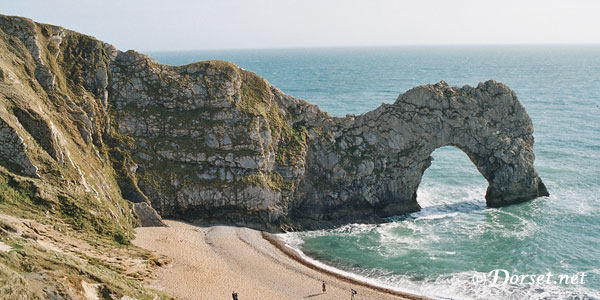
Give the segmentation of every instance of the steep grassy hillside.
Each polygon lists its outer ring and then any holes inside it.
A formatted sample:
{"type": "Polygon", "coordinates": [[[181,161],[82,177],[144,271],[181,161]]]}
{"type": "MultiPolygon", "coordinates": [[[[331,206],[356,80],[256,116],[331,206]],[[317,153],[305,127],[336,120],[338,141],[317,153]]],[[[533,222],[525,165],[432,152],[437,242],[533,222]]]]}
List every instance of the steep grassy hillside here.
{"type": "Polygon", "coordinates": [[[110,123],[104,91],[95,75],[107,65],[105,44],[94,39],[58,27],[36,23],[24,18],[0,16],[0,242],[7,251],[0,250],[0,299],[82,299],[87,291],[97,291],[105,299],[121,299],[124,295],[140,299],[154,299],[159,293],[143,289],[142,281],[161,260],[140,249],[130,246],[134,226],[140,224],[133,203],[124,199],[117,180],[122,175],[112,167],[117,163],[108,153],[119,150],[111,146],[110,123]]]}

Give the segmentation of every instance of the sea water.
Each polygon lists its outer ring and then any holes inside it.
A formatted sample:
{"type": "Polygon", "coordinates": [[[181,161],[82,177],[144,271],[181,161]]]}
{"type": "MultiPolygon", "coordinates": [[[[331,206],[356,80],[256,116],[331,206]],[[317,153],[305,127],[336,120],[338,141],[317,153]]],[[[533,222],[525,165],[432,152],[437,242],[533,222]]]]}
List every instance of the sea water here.
{"type": "Polygon", "coordinates": [[[535,130],[535,166],[552,196],[497,209],[486,208],[484,196],[487,184],[465,154],[453,147],[440,148],[433,153],[433,165],[426,170],[418,190],[417,200],[423,209],[416,213],[394,217],[384,224],[350,224],[336,229],[284,234],[286,242],[316,263],[381,285],[443,299],[600,299],[600,45],[535,46],[463,46],[242,50],[159,52],[149,54],[162,63],[178,65],[209,59],[227,60],[258,74],[288,94],[315,104],[335,116],[364,113],[384,103],[393,103],[399,94],[414,86],[444,81],[453,86],[472,85],[490,79],[503,82],[513,89],[531,117],[535,130]],[[527,275],[526,280],[503,284],[503,275],[527,275]],[[559,275],[579,276],[570,283],[558,282],[559,275]],[[533,283],[529,278],[549,273],[553,275],[533,283]],[[500,275],[494,283],[492,273],[495,269],[500,275]]]}

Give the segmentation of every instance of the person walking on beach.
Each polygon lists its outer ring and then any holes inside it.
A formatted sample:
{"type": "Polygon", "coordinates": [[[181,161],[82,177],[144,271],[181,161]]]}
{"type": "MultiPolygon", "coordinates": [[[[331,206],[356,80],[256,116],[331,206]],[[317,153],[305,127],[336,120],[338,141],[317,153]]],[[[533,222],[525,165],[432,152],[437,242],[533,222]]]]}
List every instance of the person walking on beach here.
{"type": "Polygon", "coordinates": [[[351,298],[349,299],[354,300],[355,300],[355,296],[357,293],[357,291],[353,289],[351,289],[351,298]]]}
{"type": "Polygon", "coordinates": [[[239,300],[238,297],[238,293],[235,292],[235,290],[232,294],[232,296],[233,300],[239,300]]]}
{"type": "Polygon", "coordinates": [[[326,293],[326,285],[325,281],[322,281],[322,289],[323,293],[326,293]]]}

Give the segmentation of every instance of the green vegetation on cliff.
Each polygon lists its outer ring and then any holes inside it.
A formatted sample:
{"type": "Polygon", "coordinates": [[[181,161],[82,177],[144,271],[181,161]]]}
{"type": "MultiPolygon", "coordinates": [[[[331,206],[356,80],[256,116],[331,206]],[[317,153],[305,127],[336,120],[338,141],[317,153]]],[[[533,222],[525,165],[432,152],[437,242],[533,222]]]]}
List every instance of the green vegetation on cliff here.
{"type": "Polygon", "coordinates": [[[268,84],[264,79],[253,73],[246,71],[241,71],[242,80],[240,108],[248,113],[261,116],[268,121],[272,136],[279,140],[276,156],[277,162],[284,166],[293,166],[299,163],[305,155],[307,144],[307,137],[308,133],[305,126],[296,124],[292,126],[286,116],[290,113],[285,113],[282,107],[273,99],[274,97],[270,92],[268,84]]]}

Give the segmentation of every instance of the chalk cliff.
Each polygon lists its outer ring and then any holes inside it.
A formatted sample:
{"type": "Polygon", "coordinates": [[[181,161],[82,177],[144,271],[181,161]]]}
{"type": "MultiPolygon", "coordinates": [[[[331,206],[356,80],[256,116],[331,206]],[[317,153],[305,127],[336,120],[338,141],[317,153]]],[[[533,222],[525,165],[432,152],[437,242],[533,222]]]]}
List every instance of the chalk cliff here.
{"type": "Polygon", "coordinates": [[[161,224],[152,207],[163,217],[206,222],[228,222],[273,229],[319,227],[350,221],[379,221],[383,217],[419,210],[416,194],[423,172],[431,165],[431,153],[438,147],[453,145],[465,152],[489,184],[486,196],[488,206],[495,207],[521,202],[548,194],[534,167],[533,124],[513,91],[503,84],[491,80],[474,87],[451,87],[444,82],[416,87],[400,95],[393,104],[384,104],[373,111],[357,116],[333,117],[316,106],[285,94],[254,73],[222,61],[205,61],[182,66],[162,65],[145,55],[132,51],[123,52],[94,38],[54,26],[35,23],[27,19],[1,16],[0,80],[0,162],[3,176],[47,187],[47,195],[65,194],[73,198],[86,197],[100,203],[96,216],[104,214],[127,224],[161,224]]]}

